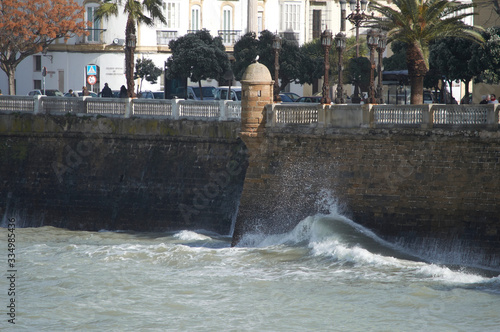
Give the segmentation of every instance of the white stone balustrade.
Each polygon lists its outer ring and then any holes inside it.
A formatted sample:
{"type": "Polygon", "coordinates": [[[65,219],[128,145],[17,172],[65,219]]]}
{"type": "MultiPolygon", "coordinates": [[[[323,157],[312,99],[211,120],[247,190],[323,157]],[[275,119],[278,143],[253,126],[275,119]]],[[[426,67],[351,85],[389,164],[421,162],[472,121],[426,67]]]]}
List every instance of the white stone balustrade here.
{"type": "Polygon", "coordinates": [[[15,112],[41,114],[61,114],[94,115],[121,117],[164,117],[176,119],[183,118],[193,118],[209,120],[232,120],[241,118],[241,102],[225,100],[219,101],[196,101],[179,99],[167,100],[115,98],[69,97],[56,97],[38,96],[34,97],[22,96],[0,96],[0,112],[10,113],[15,112]]]}
{"type": "Polygon", "coordinates": [[[311,104],[310,106],[284,103],[267,105],[267,127],[278,127],[290,124],[308,124],[318,126],[324,126],[344,128],[354,128],[367,127],[371,128],[412,127],[426,129],[437,127],[473,127],[477,126],[497,130],[500,123],[499,116],[500,104],[474,105],[448,105],[434,104],[412,105],[356,105],[352,104],[332,105],[311,104]]]}
{"type": "MultiPolygon", "coordinates": [[[[280,127],[292,124],[325,127],[353,128],[368,127],[372,128],[411,127],[426,129],[436,127],[486,127],[497,131],[500,124],[499,116],[500,104],[445,105],[439,104],[409,105],[358,105],[354,104],[328,105],[300,103],[278,103],[266,105],[267,117],[266,127],[280,127]]],[[[0,96],[0,112],[9,113],[15,112],[41,114],[56,114],[97,115],[119,117],[163,117],[175,119],[184,118],[193,118],[205,120],[233,120],[241,118],[241,102],[229,101],[198,101],[178,99],[167,100],[115,98],[101,98],[81,97],[77,98],[36,96],[37,97],[19,96],[0,96]]]]}

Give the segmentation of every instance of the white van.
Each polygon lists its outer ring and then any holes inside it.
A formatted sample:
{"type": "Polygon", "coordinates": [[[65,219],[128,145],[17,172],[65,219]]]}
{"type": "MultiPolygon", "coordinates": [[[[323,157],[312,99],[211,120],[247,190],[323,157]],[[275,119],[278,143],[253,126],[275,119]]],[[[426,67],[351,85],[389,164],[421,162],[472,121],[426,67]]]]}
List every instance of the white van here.
{"type": "Polygon", "coordinates": [[[241,96],[242,94],[241,87],[231,87],[231,96],[229,97],[228,95],[229,87],[218,87],[216,91],[215,96],[215,100],[226,100],[241,101],[241,96]]]}
{"type": "Polygon", "coordinates": [[[203,96],[203,100],[214,100],[216,89],[215,87],[211,86],[206,86],[201,88],[201,94],[200,92],[200,88],[197,86],[188,86],[187,89],[187,94],[186,99],[191,100],[201,100],[201,95],[203,96]]]}

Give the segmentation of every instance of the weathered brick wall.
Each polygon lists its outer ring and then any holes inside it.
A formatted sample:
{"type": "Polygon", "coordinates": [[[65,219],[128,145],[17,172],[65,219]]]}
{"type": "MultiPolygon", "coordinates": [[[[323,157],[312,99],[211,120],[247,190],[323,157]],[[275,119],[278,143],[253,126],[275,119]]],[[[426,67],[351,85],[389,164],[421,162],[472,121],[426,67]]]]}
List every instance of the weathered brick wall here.
{"type": "Polygon", "coordinates": [[[463,251],[461,259],[493,266],[500,266],[500,136],[499,132],[396,129],[315,129],[289,126],[282,129],[268,129],[267,137],[261,141],[251,158],[257,158],[256,167],[249,167],[240,206],[235,237],[242,233],[255,231],[272,233],[289,230],[305,217],[325,210],[320,203],[323,193],[330,192],[337,198],[344,213],[355,221],[370,228],[383,238],[417,251],[432,250],[424,247],[431,245],[435,251],[450,251],[459,247],[463,251]]]}
{"type": "Polygon", "coordinates": [[[237,137],[240,124],[236,122],[102,118],[66,116],[38,116],[25,114],[21,115],[0,115],[0,214],[4,219],[13,216],[26,226],[50,225],[80,230],[121,230],[160,231],[187,229],[204,229],[228,235],[238,205],[247,162],[244,144],[237,137]]]}

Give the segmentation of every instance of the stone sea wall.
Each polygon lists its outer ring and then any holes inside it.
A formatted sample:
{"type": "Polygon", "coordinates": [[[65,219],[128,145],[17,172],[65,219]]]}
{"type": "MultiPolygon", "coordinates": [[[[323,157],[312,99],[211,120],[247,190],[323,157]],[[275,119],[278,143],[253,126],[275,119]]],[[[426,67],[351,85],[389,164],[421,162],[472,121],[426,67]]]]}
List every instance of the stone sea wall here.
{"type": "Polygon", "coordinates": [[[247,164],[245,145],[237,137],[240,125],[238,121],[209,121],[97,117],[82,117],[73,115],[59,116],[24,114],[2,114],[0,118],[0,215],[4,218],[15,217],[21,225],[28,226],[49,225],[77,230],[117,230],[162,231],[185,229],[203,229],[229,235],[239,201],[247,164]]]}
{"type": "Polygon", "coordinates": [[[235,243],[241,234],[252,232],[280,233],[295,227],[304,217],[320,212],[329,213],[329,198],[334,198],[341,213],[372,230],[384,239],[399,244],[415,253],[428,254],[449,261],[450,255],[458,255],[453,261],[500,268],[500,133],[496,131],[478,130],[428,130],[403,128],[383,129],[360,128],[356,129],[322,128],[289,125],[281,128],[267,128],[266,134],[253,138],[254,145],[250,151],[250,166],[247,173],[235,231],[235,243]]]}

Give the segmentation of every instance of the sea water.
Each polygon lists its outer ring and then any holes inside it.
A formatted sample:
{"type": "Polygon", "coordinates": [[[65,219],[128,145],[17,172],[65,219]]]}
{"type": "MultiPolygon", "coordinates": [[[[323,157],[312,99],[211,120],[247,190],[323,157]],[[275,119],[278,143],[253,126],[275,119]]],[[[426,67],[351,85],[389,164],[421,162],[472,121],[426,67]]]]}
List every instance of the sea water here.
{"type": "Polygon", "coordinates": [[[291,232],[275,235],[247,234],[237,247],[230,247],[231,237],[200,231],[181,231],[169,233],[142,233],[110,231],[93,232],[71,231],[50,227],[28,228],[1,227],[0,242],[2,278],[0,284],[1,330],[30,331],[496,331],[500,330],[500,271],[474,270],[458,266],[451,267],[422,260],[383,241],[366,229],[337,214],[317,214],[303,220],[291,232]],[[15,264],[8,266],[8,254],[15,254],[15,264]],[[13,320],[11,304],[13,298],[15,305],[13,320]],[[7,251],[13,241],[16,250],[7,251]],[[8,239],[13,232],[15,241],[8,239]]]}

